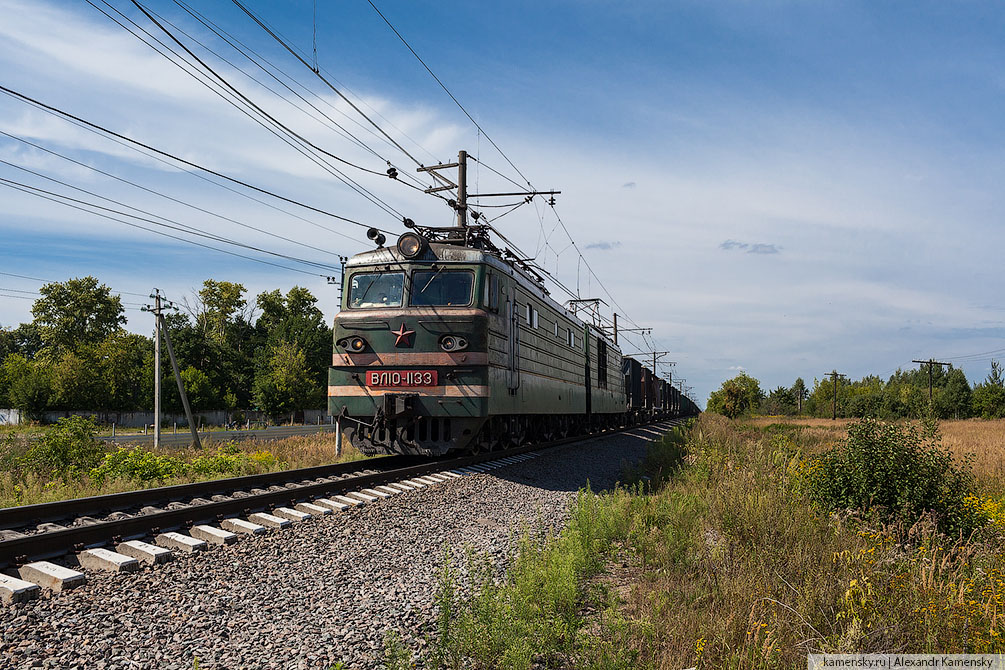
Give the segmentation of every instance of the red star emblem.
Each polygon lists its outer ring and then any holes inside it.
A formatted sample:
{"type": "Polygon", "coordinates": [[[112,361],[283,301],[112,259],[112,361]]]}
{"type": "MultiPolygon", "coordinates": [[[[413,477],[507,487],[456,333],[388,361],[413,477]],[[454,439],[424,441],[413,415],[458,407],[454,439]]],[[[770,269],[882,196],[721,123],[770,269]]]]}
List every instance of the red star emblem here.
{"type": "Polygon", "coordinates": [[[397,331],[391,331],[396,337],[395,347],[402,346],[402,342],[406,346],[410,346],[410,337],[416,331],[408,330],[403,322],[397,331]]]}

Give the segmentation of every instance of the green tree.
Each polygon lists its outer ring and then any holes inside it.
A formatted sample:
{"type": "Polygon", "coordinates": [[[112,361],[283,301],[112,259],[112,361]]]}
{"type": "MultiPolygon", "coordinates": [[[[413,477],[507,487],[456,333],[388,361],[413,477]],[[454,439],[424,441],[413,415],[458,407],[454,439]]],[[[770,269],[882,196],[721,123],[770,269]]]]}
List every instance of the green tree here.
{"type": "Polygon", "coordinates": [[[731,379],[726,380],[718,390],[711,393],[707,404],[707,411],[720,414],[732,418],[748,413],[759,405],[764,396],[757,380],[744,372],[731,379]]]}
{"type": "Polygon", "coordinates": [[[803,411],[803,404],[808,397],[809,393],[804,381],[800,376],[795,381],[790,390],[791,395],[795,399],[797,407],[797,413],[801,415],[803,411]]]}
{"type": "Polygon", "coordinates": [[[17,328],[10,331],[14,347],[11,352],[20,354],[29,360],[34,358],[42,348],[42,341],[38,326],[33,323],[25,323],[19,325],[17,328]]]}
{"type": "Polygon", "coordinates": [[[770,392],[767,398],[765,398],[761,405],[761,412],[768,415],[790,415],[796,413],[796,402],[791,390],[780,386],[770,392]]]}
{"type": "Polygon", "coordinates": [[[983,383],[976,386],[972,393],[972,410],[975,415],[988,419],[1005,418],[1005,379],[1003,379],[1002,368],[997,360],[991,360],[991,371],[983,383]]]}
{"type": "Polygon", "coordinates": [[[66,282],[45,284],[40,290],[42,297],[33,303],[32,312],[42,344],[56,353],[76,350],[80,345],[96,344],[113,333],[126,322],[120,297],[111,295],[111,290],[92,276],[67,280],[66,282]]]}
{"type": "Polygon", "coordinates": [[[326,385],[328,367],[331,363],[332,345],[332,329],[326,325],[321,311],[317,306],[317,300],[308,289],[296,285],[284,297],[279,290],[259,294],[255,303],[261,312],[255,326],[259,342],[256,369],[264,365],[264,358],[270,347],[286,342],[294,344],[304,351],[311,378],[320,389],[326,385]]]}
{"type": "Polygon", "coordinates": [[[323,395],[322,390],[311,379],[303,350],[295,344],[287,342],[281,342],[269,347],[265,365],[258,370],[254,385],[254,397],[259,409],[275,417],[318,405],[322,402],[323,395]]]}
{"type": "Polygon", "coordinates": [[[54,409],[73,410],[97,409],[103,406],[103,401],[108,393],[103,383],[104,379],[97,368],[92,347],[81,347],[79,352],[67,351],[63,353],[51,363],[51,375],[52,395],[48,404],[54,409]]]}
{"type": "Polygon", "coordinates": [[[132,411],[153,406],[153,343],[149,338],[119,330],[94,347],[95,366],[104,383],[104,395],[94,407],[112,411],[132,411]]]}
{"type": "Polygon", "coordinates": [[[969,417],[971,412],[972,396],[972,390],[966,377],[962,370],[953,368],[947,375],[945,384],[934,399],[939,418],[949,419],[948,418],[960,419],[969,417]]]}
{"type": "Polygon", "coordinates": [[[207,279],[197,294],[197,298],[194,308],[189,308],[196,320],[196,325],[206,337],[222,342],[226,342],[232,326],[241,321],[248,321],[244,312],[247,303],[243,296],[246,290],[243,284],[207,279]]]}
{"type": "Polygon", "coordinates": [[[207,375],[196,368],[190,366],[180,372],[192,411],[196,412],[219,408],[221,404],[219,394],[207,375]]]}
{"type": "Polygon", "coordinates": [[[3,373],[8,381],[8,399],[12,408],[20,410],[28,419],[40,420],[43,413],[48,408],[53,395],[51,371],[46,363],[28,360],[19,354],[12,354],[5,359],[3,365],[3,373]]]}

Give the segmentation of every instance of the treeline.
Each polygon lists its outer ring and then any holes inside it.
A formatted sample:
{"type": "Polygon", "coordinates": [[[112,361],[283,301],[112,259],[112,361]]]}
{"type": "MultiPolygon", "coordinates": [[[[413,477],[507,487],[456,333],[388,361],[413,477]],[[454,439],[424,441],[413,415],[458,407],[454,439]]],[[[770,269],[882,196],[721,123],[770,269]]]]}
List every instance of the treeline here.
{"type": "MultiPolygon", "coordinates": [[[[894,419],[907,418],[922,418],[932,411],[941,419],[959,419],[977,417],[990,419],[1005,417],[1005,380],[999,361],[992,360],[989,375],[982,381],[971,385],[962,370],[956,368],[942,369],[936,365],[932,372],[932,397],[929,403],[929,373],[926,365],[914,370],[898,370],[886,381],[872,374],[856,381],[838,377],[836,388],[836,412],[839,417],[894,419]]],[[[756,379],[744,373],[722,383],[720,389],[710,394],[706,410],[732,417],[754,413],[768,415],[801,415],[830,418],[834,410],[835,386],[832,378],[815,379],[810,389],[800,377],[788,388],[781,386],[765,393],[756,379]]]]}
{"type": "MultiPolygon", "coordinates": [[[[261,293],[249,304],[243,284],[209,279],[184,305],[186,310],[166,314],[166,321],[192,410],[260,410],[274,416],[324,406],[332,335],[310,290],[296,286],[284,295],[278,290],[261,293]]],[[[150,337],[126,332],[122,299],[92,276],[44,285],[32,308],[33,321],[0,332],[0,407],[19,409],[32,419],[49,410],[91,410],[109,412],[153,410],[154,372],[153,316],[150,337]]],[[[166,350],[162,343],[162,401],[165,412],[182,412],[181,402],[166,350]]]]}

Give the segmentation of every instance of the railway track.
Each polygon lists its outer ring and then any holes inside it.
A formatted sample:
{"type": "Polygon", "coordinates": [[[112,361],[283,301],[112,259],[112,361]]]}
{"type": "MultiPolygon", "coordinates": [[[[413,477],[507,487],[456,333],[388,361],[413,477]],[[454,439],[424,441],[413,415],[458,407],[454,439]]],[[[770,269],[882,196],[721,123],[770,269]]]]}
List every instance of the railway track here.
{"type": "Polygon", "coordinates": [[[36,597],[40,586],[58,591],[84,582],[84,573],[45,561],[73,553],[85,569],[125,570],[138,569],[140,561],[155,563],[171,559],[171,551],[192,552],[207,549],[209,544],[228,544],[237,540],[240,533],[257,534],[316,516],[331,514],[397,494],[532,458],[540,451],[588,439],[631,430],[654,430],[654,436],[682,420],[665,421],[488,453],[434,461],[415,457],[391,456],[347,463],[203,482],[20,507],[0,509],[0,565],[11,574],[0,573],[0,595],[6,601],[36,597]],[[140,541],[153,536],[154,544],[140,541]],[[110,544],[116,551],[101,549],[110,544]]]}

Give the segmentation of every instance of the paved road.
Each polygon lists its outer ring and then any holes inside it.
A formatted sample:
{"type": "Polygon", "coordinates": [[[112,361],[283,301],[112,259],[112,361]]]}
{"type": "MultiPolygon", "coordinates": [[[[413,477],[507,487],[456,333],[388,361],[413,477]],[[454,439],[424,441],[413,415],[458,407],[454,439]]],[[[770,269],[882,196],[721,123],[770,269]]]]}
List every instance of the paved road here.
{"type": "MultiPolygon", "coordinates": [[[[218,430],[201,432],[199,437],[203,440],[210,439],[218,441],[256,439],[264,441],[278,440],[294,436],[316,434],[320,432],[334,432],[334,425],[303,425],[301,426],[276,426],[263,429],[246,429],[222,431],[218,430]]],[[[119,434],[113,438],[110,434],[98,436],[102,441],[118,444],[138,444],[147,445],[153,443],[153,431],[146,435],[140,434],[119,434]]],[[[170,431],[162,431],[161,438],[161,446],[189,446],[192,441],[191,433],[187,430],[178,429],[177,435],[170,431]]]]}

